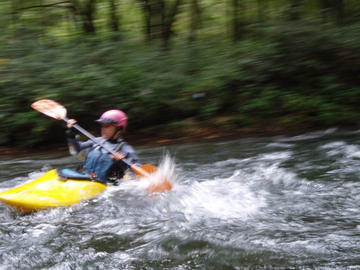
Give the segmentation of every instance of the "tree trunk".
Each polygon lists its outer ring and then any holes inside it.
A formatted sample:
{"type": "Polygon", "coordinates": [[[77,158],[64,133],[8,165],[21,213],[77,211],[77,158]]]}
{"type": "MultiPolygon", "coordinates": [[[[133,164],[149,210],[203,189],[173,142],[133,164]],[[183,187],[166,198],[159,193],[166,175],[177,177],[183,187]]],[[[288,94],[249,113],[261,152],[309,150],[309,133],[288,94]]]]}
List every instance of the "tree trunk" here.
{"type": "Polygon", "coordinates": [[[337,24],[340,26],[344,24],[345,12],[345,7],[344,0],[333,0],[334,2],[334,8],[336,19],[337,24]]]}
{"type": "Polygon", "coordinates": [[[262,24],[267,20],[267,16],[266,15],[268,12],[268,8],[267,1],[269,0],[257,0],[257,9],[258,23],[262,24]]]}
{"type": "Polygon", "coordinates": [[[335,20],[337,25],[342,25],[344,24],[345,12],[345,5],[344,0],[320,0],[320,4],[322,11],[323,22],[327,22],[330,20],[335,20]]]}
{"type": "Polygon", "coordinates": [[[87,0],[81,12],[83,21],[83,28],[84,32],[90,34],[95,33],[94,17],[95,9],[95,4],[96,0],[87,0]]]}
{"type": "Polygon", "coordinates": [[[144,28],[145,40],[148,42],[152,41],[151,40],[151,12],[149,0],[139,0],[140,4],[142,4],[142,7],[144,15],[144,28]]]}
{"type": "Polygon", "coordinates": [[[301,8],[303,5],[303,0],[292,0],[292,2],[289,10],[288,19],[291,21],[296,21],[301,19],[301,8]]]}
{"type": "Polygon", "coordinates": [[[332,0],[320,0],[320,6],[322,17],[323,22],[327,22],[329,18],[329,14],[331,9],[331,3],[330,1],[332,0]]]}
{"type": "Polygon", "coordinates": [[[173,33],[172,29],[175,18],[178,12],[178,9],[183,0],[177,0],[168,8],[169,4],[167,6],[165,0],[139,0],[143,7],[145,26],[145,35],[147,41],[154,41],[156,40],[161,41],[163,46],[167,47],[170,39],[173,33]]]}
{"type": "Polygon", "coordinates": [[[195,41],[196,37],[197,30],[201,27],[201,9],[199,5],[199,1],[197,0],[191,0],[190,9],[190,28],[188,40],[190,43],[194,41],[195,41]]]}
{"type": "Polygon", "coordinates": [[[165,4],[163,0],[140,0],[140,2],[143,6],[144,17],[145,21],[145,32],[146,40],[148,41],[152,41],[158,39],[160,40],[162,36],[162,27],[164,19],[163,17],[164,11],[164,4],[165,4]]]}
{"type": "Polygon", "coordinates": [[[12,0],[11,3],[11,21],[10,25],[12,29],[13,38],[18,38],[18,32],[16,26],[16,24],[18,20],[17,3],[17,1],[16,0],[12,0]]]}
{"type": "Polygon", "coordinates": [[[237,42],[241,40],[242,36],[242,27],[241,23],[240,14],[241,1],[239,0],[231,0],[232,8],[232,38],[234,42],[237,42]]]}
{"type": "Polygon", "coordinates": [[[175,18],[178,13],[178,10],[182,0],[176,0],[172,5],[169,10],[169,14],[165,13],[166,11],[166,9],[164,9],[164,16],[162,16],[166,19],[163,21],[162,34],[163,47],[166,49],[168,48],[170,39],[173,33],[173,23],[175,22],[175,18]]]}
{"type": "Polygon", "coordinates": [[[84,4],[81,4],[80,1],[76,0],[71,0],[71,5],[70,9],[73,13],[75,18],[79,18],[79,20],[81,23],[81,27],[84,33],[89,34],[95,33],[96,31],[94,23],[95,5],[96,0],[86,0],[84,4]]]}
{"type": "Polygon", "coordinates": [[[117,5],[115,1],[116,0],[109,0],[109,14],[110,20],[109,24],[112,31],[115,32],[119,32],[120,29],[119,24],[119,18],[117,9],[117,5]]]}

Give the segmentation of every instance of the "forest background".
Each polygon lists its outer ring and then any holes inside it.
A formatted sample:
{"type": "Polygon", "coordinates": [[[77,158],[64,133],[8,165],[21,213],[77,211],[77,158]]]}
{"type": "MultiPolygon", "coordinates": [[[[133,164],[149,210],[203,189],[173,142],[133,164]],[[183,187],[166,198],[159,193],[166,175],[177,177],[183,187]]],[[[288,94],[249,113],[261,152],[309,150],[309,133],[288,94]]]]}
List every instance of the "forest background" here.
{"type": "Polygon", "coordinates": [[[112,0],[1,0],[0,8],[0,145],[29,147],[64,141],[64,125],[29,108],[31,103],[42,98],[54,99],[67,107],[70,117],[78,119],[81,125],[94,132],[98,128],[93,121],[104,111],[111,108],[120,108],[128,113],[130,121],[128,137],[164,142],[180,138],[213,138],[217,136],[288,132],[339,126],[352,127],[359,125],[360,107],[360,0],[112,0]]]}

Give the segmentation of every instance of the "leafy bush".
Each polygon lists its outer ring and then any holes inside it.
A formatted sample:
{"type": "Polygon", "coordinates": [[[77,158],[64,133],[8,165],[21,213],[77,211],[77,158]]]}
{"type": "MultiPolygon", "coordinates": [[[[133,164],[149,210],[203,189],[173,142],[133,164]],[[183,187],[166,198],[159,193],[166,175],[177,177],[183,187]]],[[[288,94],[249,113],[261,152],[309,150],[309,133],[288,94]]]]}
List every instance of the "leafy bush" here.
{"type": "Polygon", "coordinates": [[[1,55],[7,55],[6,61],[0,61],[0,121],[1,129],[0,144],[15,144],[32,145],[46,141],[64,139],[60,124],[30,109],[30,104],[37,99],[51,98],[67,106],[69,116],[79,119],[86,128],[96,129],[93,121],[103,111],[110,108],[119,108],[126,111],[130,118],[129,132],[135,132],[140,129],[148,129],[157,125],[168,125],[174,129],[188,117],[208,121],[219,115],[231,115],[233,120],[228,124],[232,127],[256,126],[256,119],[261,122],[280,118],[279,123],[297,123],[302,117],[310,126],[354,124],[359,120],[360,79],[358,75],[360,68],[360,32],[356,26],[339,28],[308,25],[302,22],[295,25],[280,25],[271,29],[263,40],[244,42],[232,45],[222,42],[209,41],[191,45],[179,44],[171,51],[164,51],[158,48],[123,42],[84,40],[65,43],[34,44],[33,40],[9,46],[4,43],[0,49],[1,55]]]}

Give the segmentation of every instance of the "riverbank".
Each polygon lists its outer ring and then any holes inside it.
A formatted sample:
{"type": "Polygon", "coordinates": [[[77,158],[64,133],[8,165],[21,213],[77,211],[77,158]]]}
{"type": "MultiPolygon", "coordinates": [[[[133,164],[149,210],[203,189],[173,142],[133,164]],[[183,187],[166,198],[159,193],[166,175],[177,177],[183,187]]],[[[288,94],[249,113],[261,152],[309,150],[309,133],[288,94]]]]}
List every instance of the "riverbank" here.
{"type": "MultiPolygon", "coordinates": [[[[192,119],[187,120],[171,125],[153,126],[155,127],[139,130],[136,132],[130,132],[124,136],[126,141],[135,147],[146,147],[177,144],[178,143],[190,143],[208,141],[229,140],[250,137],[261,137],[283,135],[288,135],[292,136],[319,130],[333,129],[335,127],[324,127],[320,129],[308,125],[289,126],[291,125],[281,125],[274,121],[265,122],[253,127],[231,127],[225,119],[218,119],[211,124],[198,122],[192,119]]],[[[0,146],[0,156],[14,156],[34,153],[55,152],[67,152],[67,146],[65,142],[65,133],[63,143],[56,142],[56,143],[36,145],[36,147],[28,148],[0,146]]]]}
{"type": "MultiPolygon", "coordinates": [[[[210,122],[202,121],[198,121],[191,118],[168,125],[154,127],[140,130],[135,134],[126,134],[126,140],[130,143],[136,146],[147,145],[162,145],[178,143],[182,143],[202,141],[210,141],[225,140],[250,137],[261,137],[283,135],[287,135],[291,136],[319,130],[331,129],[335,126],[315,126],[309,122],[303,121],[296,124],[292,123],[284,123],[282,118],[276,119],[257,120],[253,125],[241,127],[233,125],[230,118],[224,117],[219,117],[210,122]]],[[[344,126],[340,129],[347,129],[350,127],[344,126]]],[[[357,128],[353,126],[350,128],[357,128]]]]}

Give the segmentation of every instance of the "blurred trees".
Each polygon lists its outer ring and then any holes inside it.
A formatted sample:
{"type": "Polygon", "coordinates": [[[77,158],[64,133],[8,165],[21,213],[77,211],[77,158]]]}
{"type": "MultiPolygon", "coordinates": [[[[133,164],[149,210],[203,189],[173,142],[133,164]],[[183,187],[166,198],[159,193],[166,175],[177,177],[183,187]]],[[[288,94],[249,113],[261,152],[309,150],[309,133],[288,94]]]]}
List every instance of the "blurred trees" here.
{"type": "Polygon", "coordinates": [[[227,37],[236,41],[246,38],[245,33],[264,26],[279,23],[285,19],[294,20],[314,18],[320,16],[324,22],[334,23],[340,26],[357,22],[360,13],[358,0],[318,0],[314,1],[306,0],[226,0],[222,1],[210,0],[80,0],[2,0],[1,5],[1,28],[11,30],[22,28],[51,36],[55,33],[60,33],[64,36],[80,35],[79,31],[87,34],[91,33],[118,32],[120,28],[120,17],[125,25],[122,31],[132,33],[132,27],[143,29],[143,39],[149,41],[161,41],[163,46],[168,46],[169,40],[178,32],[179,40],[186,35],[186,25],[190,25],[190,30],[187,36],[192,41],[195,32],[199,29],[200,21],[203,21],[204,32],[223,32],[228,23],[232,25],[227,37]]]}
{"type": "Polygon", "coordinates": [[[233,129],[247,127],[261,128],[269,123],[287,128],[300,127],[306,128],[334,125],[352,125],[358,123],[359,115],[360,80],[358,74],[360,67],[360,3],[356,0],[223,0],[26,0],[3,0],[0,4],[0,120],[0,144],[20,144],[30,145],[48,140],[63,139],[63,133],[58,123],[34,112],[28,107],[33,101],[42,98],[53,98],[68,107],[70,112],[91,128],[93,119],[103,110],[112,107],[122,108],[129,113],[131,121],[130,128],[151,135],[156,125],[162,125],[163,130],[178,130],[174,136],[194,131],[193,121],[198,121],[217,128],[220,120],[222,129],[233,129]]]}

